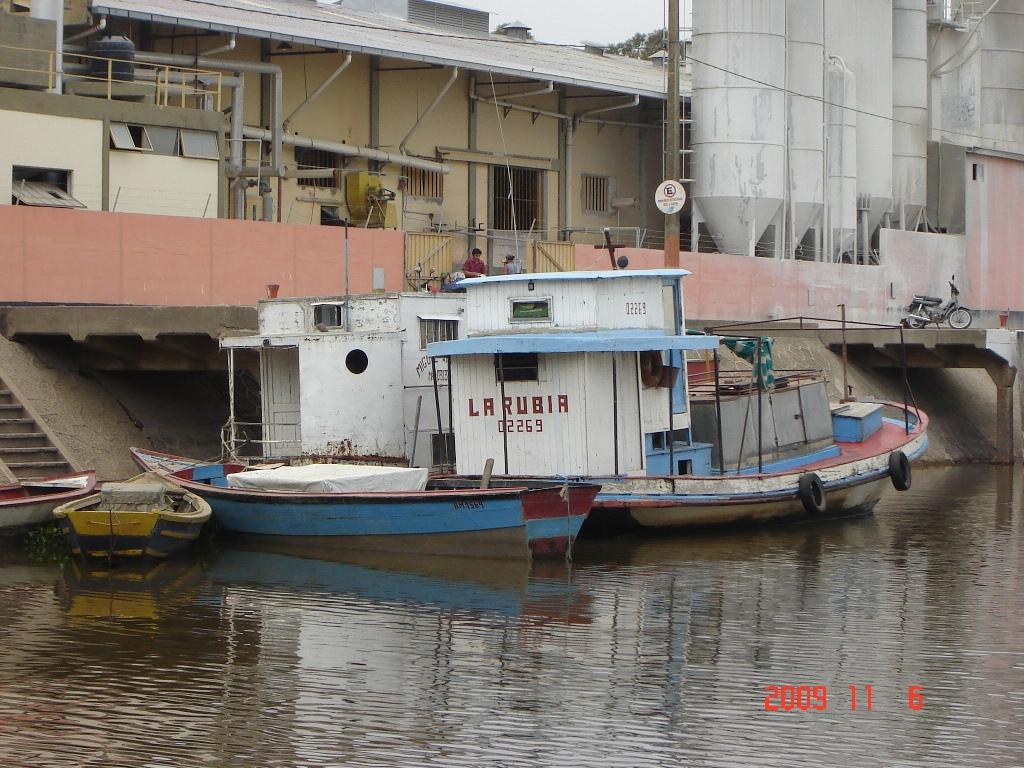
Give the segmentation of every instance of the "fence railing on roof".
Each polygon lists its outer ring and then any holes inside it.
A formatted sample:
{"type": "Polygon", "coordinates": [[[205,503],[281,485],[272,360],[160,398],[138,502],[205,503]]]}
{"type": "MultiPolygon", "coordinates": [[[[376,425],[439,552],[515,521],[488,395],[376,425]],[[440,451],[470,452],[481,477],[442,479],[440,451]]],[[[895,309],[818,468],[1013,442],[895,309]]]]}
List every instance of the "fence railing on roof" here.
{"type": "Polygon", "coordinates": [[[19,79],[25,79],[25,85],[54,89],[59,75],[66,81],[97,83],[99,87],[86,95],[111,99],[125,97],[124,88],[130,84],[135,87],[130,95],[146,97],[151,93],[154,105],[198,109],[222,109],[223,72],[175,66],[150,64],[119,57],[104,57],[71,52],[63,52],[63,64],[58,66],[56,51],[0,44],[0,79],[17,84],[19,79]],[[133,69],[129,76],[124,70],[129,64],[133,69]],[[19,72],[24,78],[16,78],[19,72]]]}

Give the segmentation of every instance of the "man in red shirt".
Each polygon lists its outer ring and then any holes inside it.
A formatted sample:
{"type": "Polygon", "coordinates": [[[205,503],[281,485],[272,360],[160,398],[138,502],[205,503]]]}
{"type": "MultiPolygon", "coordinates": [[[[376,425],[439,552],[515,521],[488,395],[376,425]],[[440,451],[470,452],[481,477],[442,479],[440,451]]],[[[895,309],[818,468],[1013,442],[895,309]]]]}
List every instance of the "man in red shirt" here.
{"type": "Polygon", "coordinates": [[[473,248],[471,252],[471,256],[465,261],[462,270],[467,278],[487,276],[487,265],[482,259],[482,251],[478,248],[473,248]]]}

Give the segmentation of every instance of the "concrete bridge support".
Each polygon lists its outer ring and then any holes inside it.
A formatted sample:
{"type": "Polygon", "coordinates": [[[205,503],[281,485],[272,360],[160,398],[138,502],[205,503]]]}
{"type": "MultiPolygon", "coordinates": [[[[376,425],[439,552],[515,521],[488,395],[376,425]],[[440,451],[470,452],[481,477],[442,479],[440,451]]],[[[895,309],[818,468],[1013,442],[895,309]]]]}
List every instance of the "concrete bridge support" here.
{"type": "Polygon", "coordinates": [[[1016,454],[1014,443],[1015,424],[1014,413],[1014,398],[1017,369],[1007,364],[1001,365],[991,364],[985,367],[996,388],[996,460],[1005,463],[1014,463],[1016,454]]]}

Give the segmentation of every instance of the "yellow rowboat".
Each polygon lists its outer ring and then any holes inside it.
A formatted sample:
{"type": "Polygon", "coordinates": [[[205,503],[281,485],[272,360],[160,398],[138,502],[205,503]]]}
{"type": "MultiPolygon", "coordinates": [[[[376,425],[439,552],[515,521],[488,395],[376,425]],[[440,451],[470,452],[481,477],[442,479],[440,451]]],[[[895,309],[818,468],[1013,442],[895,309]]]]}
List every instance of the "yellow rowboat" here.
{"type": "Polygon", "coordinates": [[[210,505],[198,496],[178,487],[156,474],[145,473],[125,482],[105,484],[99,493],[61,505],[54,510],[54,516],[59,522],[75,554],[99,557],[166,557],[182,549],[198,537],[211,512],[210,505]]]}

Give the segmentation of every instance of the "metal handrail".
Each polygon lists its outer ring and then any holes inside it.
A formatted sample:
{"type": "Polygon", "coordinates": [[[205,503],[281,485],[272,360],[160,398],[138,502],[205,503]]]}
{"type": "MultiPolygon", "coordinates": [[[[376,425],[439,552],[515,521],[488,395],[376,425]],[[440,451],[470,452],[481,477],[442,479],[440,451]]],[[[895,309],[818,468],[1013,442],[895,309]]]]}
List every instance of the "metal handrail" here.
{"type": "Polygon", "coordinates": [[[68,78],[102,83],[106,85],[106,99],[111,100],[114,95],[114,84],[125,82],[136,82],[140,79],[136,75],[129,81],[114,78],[114,63],[131,63],[136,71],[151,72],[155,103],[160,106],[179,106],[183,108],[191,108],[186,99],[200,99],[204,97],[213,97],[215,110],[221,110],[223,86],[223,72],[168,65],[153,65],[126,58],[104,57],[65,51],[62,55],[64,59],[75,58],[85,62],[96,61],[104,62],[105,76],[76,72],[67,72],[64,66],[58,68],[56,64],[56,52],[52,50],[0,44],[0,50],[47,54],[47,68],[19,67],[0,64],[0,70],[46,75],[48,88],[54,88],[57,74],[68,78]],[[172,103],[171,90],[178,91],[172,103]]]}

